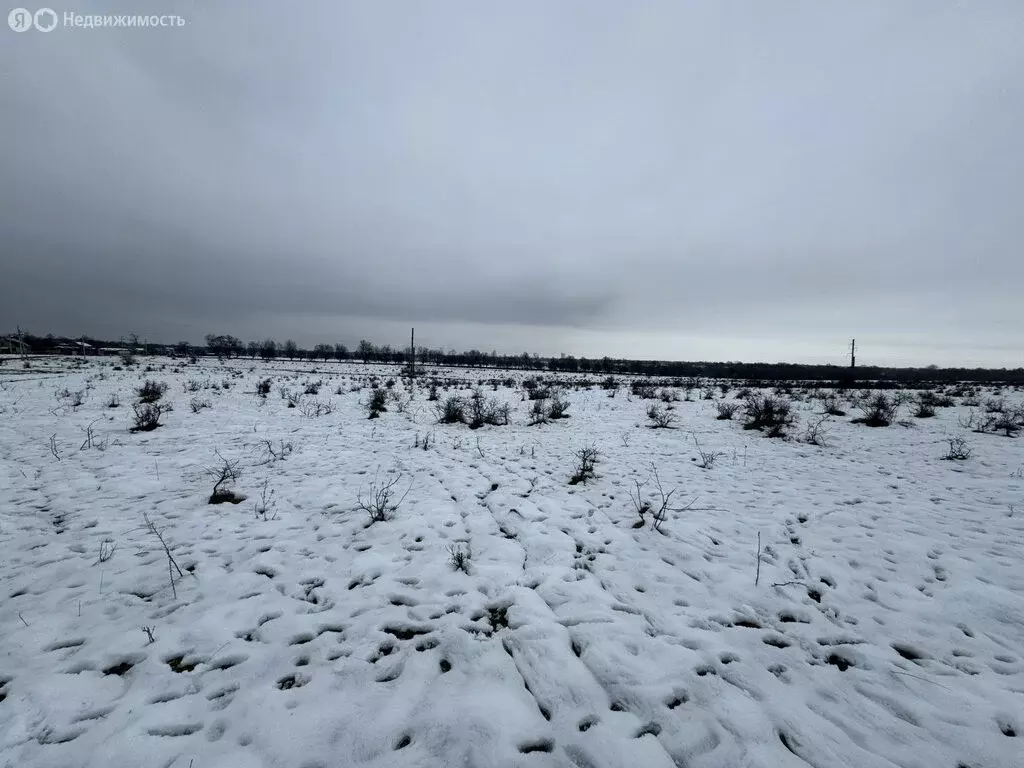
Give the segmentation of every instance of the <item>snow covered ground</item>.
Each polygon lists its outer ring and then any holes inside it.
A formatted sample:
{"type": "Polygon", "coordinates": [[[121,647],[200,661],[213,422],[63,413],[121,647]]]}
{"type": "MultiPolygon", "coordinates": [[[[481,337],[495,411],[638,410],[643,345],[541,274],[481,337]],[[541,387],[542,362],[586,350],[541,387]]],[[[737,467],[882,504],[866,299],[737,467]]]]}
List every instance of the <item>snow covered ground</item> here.
{"type": "MultiPolygon", "coordinates": [[[[108,768],[327,768],[355,766],[798,767],[1021,768],[1024,759],[1024,441],[961,429],[968,407],[940,408],[937,417],[874,430],[836,417],[824,447],[769,438],[717,418],[714,401],[675,402],[677,429],[649,429],[648,401],[599,389],[566,389],[570,419],[529,427],[519,372],[436,372],[461,379],[513,378],[515,386],[483,391],[513,407],[510,426],[439,425],[421,385],[407,406],[367,419],[368,375],[384,381],[397,370],[356,365],[201,361],[196,365],[142,359],[158,370],[114,371],[112,360],[5,362],[0,374],[0,765],[108,768]],[[172,410],[155,431],[130,433],[132,404],[144,379],[166,382],[172,410]],[[648,513],[641,528],[630,494],[637,479],[649,498],[653,465],[674,509],[657,532],[648,513]],[[238,464],[240,504],[207,504],[221,458],[238,464]],[[371,524],[357,500],[394,479],[392,519],[371,524]],[[596,478],[570,486],[576,450],[597,447],[596,478]],[[974,451],[966,462],[941,459],[958,433],[974,451]],[[290,409],[278,388],[298,393],[317,380],[324,384],[290,409]],[[723,453],[711,468],[700,468],[694,437],[705,451],[723,453]],[[453,567],[450,550],[470,552],[467,573],[453,567]],[[266,400],[254,393],[266,376],[274,382],[266,400]],[[307,405],[316,400],[334,407],[318,417],[307,405]],[[211,405],[192,413],[191,399],[211,405]]],[[[821,411],[818,401],[797,404],[803,424],[821,411]]]]}

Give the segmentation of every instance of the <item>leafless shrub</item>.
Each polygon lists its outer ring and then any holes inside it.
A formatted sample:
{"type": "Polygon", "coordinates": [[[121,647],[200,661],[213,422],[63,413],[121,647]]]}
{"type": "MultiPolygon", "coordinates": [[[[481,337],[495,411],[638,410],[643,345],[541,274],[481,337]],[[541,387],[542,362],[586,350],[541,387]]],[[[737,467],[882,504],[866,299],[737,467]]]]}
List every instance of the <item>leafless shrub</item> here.
{"type": "Polygon", "coordinates": [[[96,440],[94,426],[101,419],[96,419],[85,427],[86,436],[79,450],[85,450],[95,448],[101,451],[106,450],[108,443],[106,440],[96,440]]]}
{"type": "Polygon", "coordinates": [[[130,431],[136,432],[152,431],[161,426],[160,419],[163,414],[172,410],[169,405],[157,403],[142,403],[133,405],[133,419],[134,425],[130,431]]]}
{"type": "Polygon", "coordinates": [[[920,395],[915,399],[913,416],[917,418],[929,418],[934,417],[936,413],[935,406],[935,400],[932,393],[927,392],[920,395]]]}
{"type": "Polygon", "coordinates": [[[220,465],[206,469],[206,474],[214,479],[214,486],[208,501],[211,504],[231,503],[236,505],[245,499],[226,486],[238,480],[241,475],[241,470],[237,461],[230,461],[224,458],[220,453],[215,452],[220,461],[220,465]]]}
{"type": "Polygon", "coordinates": [[[997,431],[998,427],[996,425],[999,420],[999,415],[991,413],[981,413],[981,414],[971,409],[966,416],[958,416],[958,422],[962,428],[971,430],[977,433],[983,434],[997,431]]]}
{"type": "Polygon", "coordinates": [[[110,560],[116,552],[117,546],[113,539],[105,538],[100,543],[98,559],[97,563],[104,563],[110,560]]]}
{"type": "Polygon", "coordinates": [[[639,519],[633,525],[634,529],[643,527],[647,513],[652,515],[652,529],[660,533],[662,526],[669,516],[670,512],[688,510],[696,500],[696,498],[683,508],[675,510],[670,506],[677,489],[666,491],[663,486],[656,467],[652,463],[648,480],[642,483],[634,478],[634,490],[629,493],[639,519]],[[654,492],[649,495],[649,499],[643,499],[642,490],[652,480],[654,485],[654,492]]]}
{"type": "Polygon", "coordinates": [[[447,549],[450,556],[449,562],[454,569],[461,571],[468,575],[470,572],[470,565],[472,557],[471,545],[468,542],[451,544],[447,549]]]}
{"type": "Polygon", "coordinates": [[[630,388],[632,394],[641,399],[656,399],[658,395],[658,390],[651,382],[638,380],[631,383],[630,388]]]}
{"type": "Polygon", "coordinates": [[[589,479],[595,477],[595,468],[596,462],[599,457],[599,453],[595,445],[580,447],[574,453],[576,460],[574,472],[569,481],[570,486],[585,482],[589,479]]]}
{"type": "Polygon", "coordinates": [[[408,494],[412,486],[412,482],[401,497],[395,500],[396,488],[402,477],[401,473],[384,481],[378,481],[376,473],[369,489],[365,496],[361,490],[357,498],[357,508],[367,513],[369,517],[368,525],[389,520],[408,494]]]}
{"type": "Polygon", "coordinates": [[[700,458],[698,466],[703,469],[712,469],[717,460],[726,454],[720,451],[705,451],[701,446],[695,435],[692,435],[700,458]]]}
{"type": "Polygon", "coordinates": [[[496,399],[487,400],[478,388],[469,399],[468,407],[469,429],[477,429],[487,424],[499,426],[507,425],[509,421],[510,409],[508,405],[499,403],[496,399]]]}
{"type": "Polygon", "coordinates": [[[274,500],[275,491],[269,488],[269,479],[265,479],[261,486],[260,499],[255,503],[254,512],[256,519],[261,520],[265,522],[276,519],[277,515],[275,510],[276,504],[274,500]]]}
{"type": "Polygon", "coordinates": [[[452,396],[445,399],[442,403],[435,407],[438,423],[446,424],[463,423],[466,421],[466,402],[461,398],[456,396],[452,396]]]}
{"type": "Polygon", "coordinates": [[[164,538],[163,533],[150,519],[147,513],[143,513],[143,519],[147,530],[156,537],[165,553],[168,561],[168,568],[170,583],[175,600],[177,598],[174,574],[176,571],[179,578],[183,578],[184,574],[174,557],[169,546],[164,538]]]}
{"type": "Polygon", "coordinates": [[[334,407],[332,401],[314,400],[303,400],[299,407],[300,412],[307,418],[318,418],[333,413],[334,407]]]}
{"type": "Polygon", "coordinates": [[[119,397],[117,393],[112,393],[105,402],[106,408],[116,408],[120,406],[120,402],[119,397]]]}
{"type": "Polygon", "coordinates": [[[822,403],[825,414],[831,416],[845,416],[846,412],[842,406],[842,403],[839,398],[835,393],[829,393],[822,398],[822,403]]]}
{"type": "Polygon", "coordinates": [[[792,402],[782,397],[765,394],[752,394],[745,399],[744,408],[744,429],[751,430],[766,431],[768,437],[784,437],[786,429],[793,425],[796,419],[792,411],[792,402]]]}
{"type": "Polygon", "coordinates": [[[396,412],[402,414],[406,413],[407,410],[412,401],[410,396],[398,389],[390,390],[389,397],[390,401],[394,404],[396,412]]]}
{"type": "Polygon", "coordinates": [[[196,414],[203,410],[213,407],[210,400],[197,397],[190,398],[190,408],[192,412],[196,414]]]}
{"type": "Polygon", "coordinates": [[[152,645],[155,641],[155,627],[151,626],[144,626],[140,629],[146,634],[147,638],[147,645],[152,645]]]}
{"type": "Polygon", "coordinates": [[[263,451],[262,464],[268,464],[286,459],[293,451],[293,444],[280,439],[276,445],[270,439],[264,439],[260,441],[263,451]]]}
{"type": "Polygon", "coordinates": [[[266,378],[257,382],[256,387],[256,394],[265,399],[271,391],[272,381],[270,378],[266,378]]]}
{"type": "Polygon", "coordinates": [[[378,388],[376,386],[371,389],[369,398],[366,405],[366,409],[369,419],[374,419],[379,417],[381,413],[387,411],[387,390],[378,388]]]}
{"type": "Polygon", "coordinates": [[[716,403],[717,417],[718,420],[731,420],[738,411],[740,407],[739,403],[726,401],[720,401],[716,403]]]}
{"type": "Polygon", "coordinates": [[[678,419],[675,414],[659,405],[655,404],[651,404],[647,410],[647,416],[652,422],[651,427],[655,429],[668,429],[673,428],[678,419]]]}
{"type": "Polygon", "coordinates": [[[675,390],[670,388],[664,388],[660,390],[659,396],[663,403],[669,404],[680,401],[679,393],[675,390]]]}
{"type": "Polygon", "coordinates": [[[427,400],[433,402],[437,401],[439,399],[438,390],[438,385],[436,381],[432,381],[429,386],[428,391],[428,395],[427,400]]]}
{"type": "Polygon", "coordinates": [[[309,395],[318,395],[323,382],[310,382],[306,384],[304,390],[304,394],[309,395]]]}
{"type": "Polygon", "coordinates": [[[996,397],[991,397],[985,400],[984,406],[987,413],[998,414],[1003,414],[1006,410],[1006,403],[1005,399],[996,397]]]}
{"type": "Polygon", "coordinates": [[[830,413],[826,413],[811,421],[806,424],[802,438],[803,442],[811,445],[820,446],[825,446],[826,442],[826,436],[832,424],[832,419],[830,413]]]}
{"type": "Polygon", "coordinates": [[[139,402],[143,404],[150,404],[158,402],[163,396],[167,389],[167,384],[163,382],[159,382],[152,380],[146,380],[143,385],[137,391],[139,402]]]}
{"type": "Polygon", "coordinates": [[[949,448],[946,455],[942,458],[946,460],[967,460],[972,455],[972,450],[968,445],[964,437],[960,436],[948,437],[949,448]]]}
{"type": "Polygon", "coordinates": [[[532,400],[532,405],[529,414],[528,424],[532,426],[546,424],[550,422],[549,414],[547,406],[547,401],[543,399],[532,400]]]}
{"type": "Polygon", "coordinates": [[[569,407],[569,402],[565,399],[560,391],[553,390],[549,401],[548,410],[548,417],[553,420],[568,418],[567,411],[569,407]]]}
{"type": "Polygon", "coordinates": [[[1007,437],[1014,437],[1020,431],[1020,426],[1014,413],[1010,412],[1001,412],[1003,413],[992,414],[996,417],[992,425],[994,431],[1003,431],[1007,437]]]}
{"type": "Polygon", "coordinates": [[[853,423],[863,424],[870,427],[886,427],[896,421],[901,403],[901,398],[896,395],[890,396],[883,392],[858,399],[857,406],[863,416],[853,419],[853,423]]]}
{"type": "Polygon", "coordinates": [[[646,522],[646,515],[652,511],[652,506],[650,501],[643,498],[642,493],[643,488],[647,483],[647,481],[641,482],[634,478],[634,490],[629,490],[629,495],[634,507],[638,520],[633,524],[632,528],[640,528],[644,526],[646,522]]]}

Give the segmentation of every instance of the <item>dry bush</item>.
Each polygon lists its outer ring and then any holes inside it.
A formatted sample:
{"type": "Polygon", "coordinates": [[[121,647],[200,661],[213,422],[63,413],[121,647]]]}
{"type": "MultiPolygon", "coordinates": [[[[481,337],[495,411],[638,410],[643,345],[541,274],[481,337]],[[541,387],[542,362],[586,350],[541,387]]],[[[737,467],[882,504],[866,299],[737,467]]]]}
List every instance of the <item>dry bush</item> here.
{"type": "Polygon", "coordinates": [[[1021,428],[1018,422],[1018,418],[1014,412],[994,413],[995,418],[992,424],[993,430],[1004,432],[1006,437],[1015,437],[1021,428]]]}
{"type": "Polygon", "coordinates": [[[466,403],[462,398],[455,396],[451,396],[434,408],[439,423],[444,424],[464,423],[466,420],[466,403]]]}
{"type": "Polygon", "coordinates": [[[825,415],[833,416],[845,416],[846,412],[842,406],[842,403],[836,394],[832,393],[825,395],[822,399],[822,403],[825,415]]]}
{"type": "Polygon", "coordinates": [[[133,418],[134,425],[130,431],[136,432],[152,431],[161,426],[160,419],[163,414],[172,410],[170,406],[157,403],[143,403],[133,405],[133,409],[134,413],[133,418]]]}
{"type": "Polygon", "coordinates": [[[949,448],[946,455],[942,458],[946,460],[967,460],[972,455],[972,449],[968,446],[964,437],[960,436],[948,437],[949,448]]]}
{"type": "Polygon", "coordinates": [[[449,561],[453,569],[461,571],[468,575],[470,571],[472,552],[470,544],[468,543],[458,543],[450,545],[447,549],[450,556],[449,561]]]}
{"type": "Polygon", "coordinates": [[[652,464],[648,480],[641,483],[634,478],[635,491],[630,491],[630,496],[639,519],[633,524],[633,528],[640,528],[646,523],[646,514],[651,514],[653,522],[652,529],[662,534],[661,527],[668,518],[670,512],[678,512],[690,509],[697,499],[695,499],[682,508],[674,509],[670,505],[677,488],[666,492],[662,484],[656,467],[652,464]],[[654,491],[650,500],[642,498],[642,490],[652,479],[654,484],[654,491]]]}
{"type": "Polygon", "coordinates": [[[220,465],[206,469],[206,474],[214,479],[214,486],[208,501],[211,504],[231,503],[236,505],[245,499],[226,486],[238,480],[241,475],[241,470],[238,462],[225,459],[220,453],[215,452],[220,461],[220,465]]]}
{"type": "Polygon", "coordinates": [[[529,413],[528,424],[532,426],[537,425],[546,424],[550,422],[549,414],[546,400],[533,400],[529,413]]]}
{"type": "Polygon", "coordinates": [[[369,399],[367,402],[366,408],[369,419],[373,419],[378,418],[381,413],[387,411],[387,398],[388,394],[386,390],[375,387],[371,390],[369,399]]]}
{"type": "Polygon", "coordinates": [[[805,443],[821,447],[826,445],[825,439],[832,421],[830,414],[826,413],[811,421],[806,424],[802,439],[805,443]]]}
{"type": "Polygon", "coordinates": [[[566,412],[569,408],[569,404],[559,391],[553,391],[551,395],[548,407],[548,415],[550,419],[555,420],[569,418],[566,412]]]}
{"type": "Polygon", "coordinates": [[[987,413],[998,414],[1003,414],[1006,410],[1006,403],[1005,399],[996,397],[991,397],[986,399],[984,406],[987,413]]]}
{"type": "Polygon", "coordinates": [[[468,407],[469,429],[477,429],[485,425],[503,426],[509,424],[510,407],[506,404],[502,404],[494,399],[487,400],[480,389],[476,389],[469,400],[468,407]]]}
{"type": "Polygon", "coordinates": [[[658,390],[650,381],[639,380],[631,383],[630,388],[633,395],[643,399],[656,399],[658,395],[658,390]]]}
{"type": "Polygon", "coordinates": [[[740,407],[739,403],[734,402],[720,401],[716,403],[717,420],[729,420],[733,419],[734,415],[739,411],[740,407]]]}
{"type": "Polygon", "coordinates": [[[745,399],[744,406],[744,429],[751,430],[765,431],[768,437],[776,438],[785,436],[785,430],[795,423],[796,418],[792,411],[792,402],[782,397],[765,394],[752,394],[745,399]]]}
{"type": "Polygon", "coordinates": [[[901,401],[896,395],[890,396],[882,392],[858,400],[857,405],[863,416],[853,419],[853,423],[863,424],[870,427],[887,427],[897,420],[898,412],[901,401]]]}
{"type": "Polygon", "coordinates": [[[317,418],[322,416],[329,415],[333,412],[334,408],[332,401],[322,401],[318,400],[304,400],[299,407],[300,412],[307,418],[317,418]]]}
{"type": "Polygon", "coordinates": [[[190,408],[193,413],[198,413],[204,409],[211,408],[211,401],[207,399],[203,399],[198,397],[194,397],[190,399],[190,408]]]}
{"type": "Polygon", "coordinates": [[[678,419],[676,415],[662,406],[655,404],[651,404],[647,410],[647,415],[651,422],[651,428],[658,429],[668,429],[673,428],[678,419]]]}
{"type": "Polygon", "coordinates": [[[142,387],[138,388],[137,392],[140,404],[149,404],[158,402],[163,396],[167,389],[167,384],[163,382],[159,382],[152,380],[146,380],[142,387]]]}
{"type": "Polygon", "coordinates": [[[389,520],[397,510],[408,494],[412,486],[412,482],[401,497],[395,500],[396,488],[402,477],[401,473],[386,480],[378,481],[376,473],[367,493],[360,491],[357,497],[357,509],[366,512],[369,517],[368,525],[389,520]]]}
{"type": "Polygon", "coordinates": [[[700,444],[695,435],[691,435],[694,440],[696,448],[700,457],[698,466],[703,469],[712,469],[717,460],[726,454],[720,451],[705,451],[700,444]]]}
{"type": "Polygon", "coordinates": [[[574,453],[576,460],[574,472],[569,481],[570,486],[585,482],[589,479],[595,477],[595,466],[599,457],[599,453],[595,445],[578,448],[574,453]]]}

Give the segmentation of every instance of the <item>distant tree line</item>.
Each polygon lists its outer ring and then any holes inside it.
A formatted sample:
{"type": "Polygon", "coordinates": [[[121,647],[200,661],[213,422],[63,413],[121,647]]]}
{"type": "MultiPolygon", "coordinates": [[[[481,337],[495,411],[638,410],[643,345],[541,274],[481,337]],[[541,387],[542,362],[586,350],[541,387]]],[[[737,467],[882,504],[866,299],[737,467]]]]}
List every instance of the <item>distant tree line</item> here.
{"type": "MultiPolygon", "coordinates": [[[[779,363],[703,362],[663,361],[576,357],[564,354],[557,357],[543,357],[525,352],[515,355],[486,352],[475,349],[461,352],[419,346],[416,350],[416,365],[499,368],[538,371],[554,371],[605,376],[616,375],[661,376],[692,379],[722,378],[746,380],[752,383],[796,380],[843,386],[867,383],[882,387],[900,384],[951,383],[960,381],[984,383],[1024,384],[1024,369],[942,368],[931,366],[925,368],[862,366],[852,369],[846,366],[779,363]]],[[[171,345],[150,344],[143,352],[189,357],[203,355],[231,358],[342,361],[400,364],[409,361],[409,348],[375,344],[364,339],[351,349],[344,344],[317,344],[307,350],[290,338],[282,343],[272,339],[244,342],[232,335],[206,334],[204,346],[196,346],[184,341],[171,345]]],[[[49,335],[42,337],[24,333],[21,338],[33,353],[46,353],[83,341],[95,348],[128,347],[137,350],[140,340],[133,334],[116,341],[105,341],[83,336],[73,339],[49,335]]]]}

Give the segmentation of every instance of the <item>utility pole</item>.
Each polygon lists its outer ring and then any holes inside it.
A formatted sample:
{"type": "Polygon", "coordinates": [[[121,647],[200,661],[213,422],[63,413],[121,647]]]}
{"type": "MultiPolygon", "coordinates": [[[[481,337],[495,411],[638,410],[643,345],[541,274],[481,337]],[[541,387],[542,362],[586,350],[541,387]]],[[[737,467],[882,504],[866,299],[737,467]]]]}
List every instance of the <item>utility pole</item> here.
{"type": "Polygon", "coordinates": [[[855,368],[855,339],[852,338],[850,346],[850,366],[851,370],[855,368]]]}
{"type": "Polygon", "coordinates": [[[410,361],[409,365],[410,379],[413,379],[415,375],[415,330],[413,326],[411,329],[410,356],[410,361]]]}

